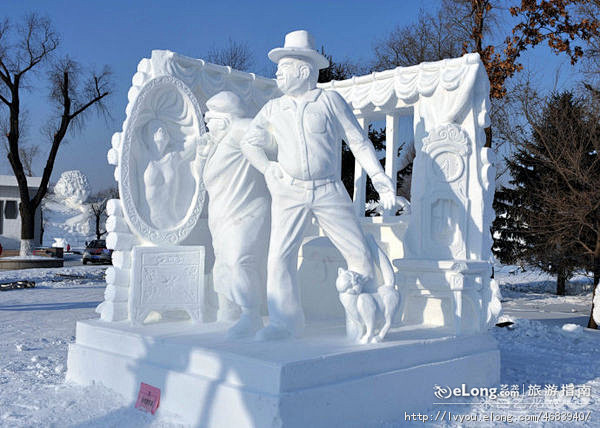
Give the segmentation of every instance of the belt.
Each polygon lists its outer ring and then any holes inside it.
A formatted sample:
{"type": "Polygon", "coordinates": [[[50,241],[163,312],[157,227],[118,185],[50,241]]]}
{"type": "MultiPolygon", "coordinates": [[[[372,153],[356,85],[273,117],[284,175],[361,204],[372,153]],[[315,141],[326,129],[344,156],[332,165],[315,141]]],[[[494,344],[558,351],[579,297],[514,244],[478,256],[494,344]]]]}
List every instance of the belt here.
{"type": "Polygon", "coordinates": [[[330,183],[337,181],[337,179],[332,177],[322,179],[310,180],[305,180],[299,179],[292,177],[288,174],[285,171],[281,170],[283,174],[283,181],[290,185],[299,187],[303,188],[307,190],[312,190],[330,183]]]}

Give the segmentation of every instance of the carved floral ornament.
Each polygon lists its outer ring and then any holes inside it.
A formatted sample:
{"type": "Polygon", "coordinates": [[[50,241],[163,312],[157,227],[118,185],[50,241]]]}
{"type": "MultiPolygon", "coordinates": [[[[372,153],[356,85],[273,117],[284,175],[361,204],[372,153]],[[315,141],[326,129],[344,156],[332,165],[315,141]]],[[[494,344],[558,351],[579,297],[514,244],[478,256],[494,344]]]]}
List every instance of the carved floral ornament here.
{"type": "Polygon", "coordinates": [[[453,182],[462,177],[465,169],[465,165],[464,158],[470,154],[471,150],[468,137],[459,125],[451,124],[447,124],[435,128],[428,136],[423,139],[424,152],[429,154],[431,163],[429,166],[437,180],[441,182],[453,182]]]}
{"type": "Polygon", "coordinates": [[[204,201],[205,193],[200,174],[185,170],[180,165],[192,163],[182,155],[194,156],[197,137],[205,132],[199,103],[189,88],[180,80],[172,76],[163,76],[151,80],[144,85],[134,101],[124,127],[119,163],[119,190],[126,219],[131,229],[144,240],[157,244],[174,245],[185,239],[197,223],[204,201]],[[149,193],[151,181],[156,182],[156,196],[149,193]],[[164,219],[158,220],[156,213],[167,212],[164,219]]]}
{"type": "Polygon", "coordinates": [[[461,155],[467,155],[471,153],[468,136],[460,126],[455,124],[447,124],[436,127],[434,130],[433,129],[427,137],[423,138],[423,145],[427,148],[424,150],[431,151],[432,147],[438,144],[449,144],[456,147],[460,152],[461,155]]]}

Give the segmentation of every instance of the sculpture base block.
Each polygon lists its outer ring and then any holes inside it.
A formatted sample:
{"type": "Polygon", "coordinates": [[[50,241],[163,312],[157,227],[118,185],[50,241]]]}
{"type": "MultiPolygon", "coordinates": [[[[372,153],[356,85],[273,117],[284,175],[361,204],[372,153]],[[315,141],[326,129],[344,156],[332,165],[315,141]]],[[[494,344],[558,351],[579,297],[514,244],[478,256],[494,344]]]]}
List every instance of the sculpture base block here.
{"type": "Polygon", "coordinates": [[[404,421],[405,412],[425,412],[436,400],[433,385],[459,387],[464,383],[470,387],[498,384],[500,375],[500,356],[496,341],[488,334],[449,336],[448,330],[401,328],[391,330],[383,344],[356,345],[344,339],[344,327],[323,324],[310,326],[302,339],[279,342],[225,341],[224,334],[230,323],[213,323],[196,326],[181,322],[133,327],[126,322],[108,323],[97,320],[77,322],[76,342],[69,347],[67,380],[81,384],[100,383],[125,396],[124,406],[135,402],[141,381],[161,389],[160,411],[175,415],[178,422],[201,427],[287,427],[378,426],[385,422],[404,421]]]}

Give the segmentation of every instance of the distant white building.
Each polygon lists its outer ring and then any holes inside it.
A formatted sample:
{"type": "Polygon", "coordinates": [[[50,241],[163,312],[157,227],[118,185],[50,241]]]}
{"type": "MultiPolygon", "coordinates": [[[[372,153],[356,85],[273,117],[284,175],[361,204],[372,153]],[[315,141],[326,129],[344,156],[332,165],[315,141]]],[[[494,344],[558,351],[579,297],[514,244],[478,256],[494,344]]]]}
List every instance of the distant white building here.
{"type": "MultiPolygon", "coordinates": [[[[10,175],[0,175],[0,243],[4,249],[16,250],[20,248],[21,228],[21,221],[19,209],[20,198],[18,186],[15,176],[10,175]]],[[[35,215],[35,226],[34,245],[41,245],[42,233],[42,217],[41,208],[38,208],[35,215]]],[[[30,196],[37,191],[41,183],[41,177],[27,177],[30,196]]]]}

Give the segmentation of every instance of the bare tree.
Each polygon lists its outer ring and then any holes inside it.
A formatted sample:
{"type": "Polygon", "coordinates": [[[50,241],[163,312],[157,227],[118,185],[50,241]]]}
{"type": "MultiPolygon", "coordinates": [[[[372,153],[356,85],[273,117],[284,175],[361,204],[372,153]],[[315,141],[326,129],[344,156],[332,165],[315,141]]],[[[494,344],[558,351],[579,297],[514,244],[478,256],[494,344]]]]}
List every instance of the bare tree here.
{"type": "Polygon", "coordinates": [[[372,68],[377,71],[403,66],[409,66],[428,61],[433,61],[460,56],[464,40],[459,38],[457,33],[451,25],[447,15],[440,10],[435,14],[430,14],[420,9],[417,22],[402,27],[398,26],[384,38],[374,43],[374,62],[372,68]]]}
{"type": "Polygon", "coordinates": [[[111,199],[117,199],[119,196],[118,189],[114,188],[110,188],[100,191],[91,197],[91,210],[95,217],[95,229],[96,239],[100,239],[106,232],[105,222],[107,217],[106,208],[107,202],[111,199]]]}
{"type": "Polygon", "coordinates": [[[105,111],[104,100],[112,91],[109,85],[110,71],[106,67],[99,73],[92,73],[86,78],[77,63],[68,57],[52,62],[60,41],[49,20],[32,13],[14,26],[6,19],[0,23],[0,105],[5,105],[8,110],[9,123],[6,135],[8,146],[8,159],[16,178],[20,192],[21,236],[21,255],[30,254],[34,236],[34,214],[48,190],[48,185],[60,145],[72,123],[81,126],[88,111],[93,107],[99,111],[105,111]],[[24,163],[21,154],[22,143],[20,134],[22,117],[21,94],[22,89],[27,89],[26,79],[34,70],[47,72],[51,85],[50,98],[56,117],[49,127],[51,131],[49,137],[50,147],[43,171],[41,183],[35,195],[29,194],[24,163]]]}
{"type": "MultiPolygon", "coordinates": [[[[600,35],[595,34],[588,40],[588,45],[584,53],[583,70],[588,80],[586,88],[593,93],[600,94],[600,35]]],[[[581,5],[579,11],[583,17],[592,20],[600,16],[600,0],[591,0],[581,5]]]]}
{"type": "Polygon", "coordinates": [[[254,57],[247,43],[245,42],[235,41],[230,38],[229,37],[227,46],[220,48],[214,46],[207,52],[206,57],[207,61],[220,65],[229,66],[234,69],[242,71],[249,71],[254,64],[254,57]]]}
{"type": "MultiPolygon", "coordinates": [[[[27,127],[23,124],[28,121],[28,116],[25,110],[21,115],[20,124],[21,128],[19,132],[20,140],[19,155],[23,164],[24,171],[27,176],[31,177],[35,175],[34,172],[33,163],[40,153],[40,147],[36,145],[26,143],[26,135],[27,127]]],[[[7,135],[9,132],[9,124],[7,116],[3,116],[0,120],[0,131],[2,135],[7,135]]],[[[10,151],[7,140],[2,140],[2,147],[4,151],[3,155],[7,156],[10,151]]]]}
{"type": "Polygon", "coordinates": [[[27,176],[32,177],[35,175],[33,171],[33,163],[35,159],[39,153],[39,146],[33,145],[24,145],[21,147],[19,147],[19,155],[21,159],[23,166],[24,171],[27,176]]]}

